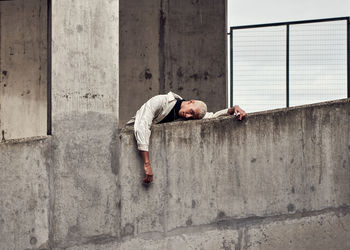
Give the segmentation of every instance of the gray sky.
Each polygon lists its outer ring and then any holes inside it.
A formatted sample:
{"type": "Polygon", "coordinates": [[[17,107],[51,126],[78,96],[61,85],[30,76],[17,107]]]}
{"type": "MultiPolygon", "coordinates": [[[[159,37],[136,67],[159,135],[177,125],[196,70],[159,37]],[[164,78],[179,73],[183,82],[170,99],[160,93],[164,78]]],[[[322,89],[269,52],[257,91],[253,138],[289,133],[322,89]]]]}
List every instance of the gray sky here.
{"type": "Polygon", "coordinates": [[[296,21],[297,20],[314,19],[335,17],[350,16],[350,0],[228,0],[228,26],[237,26],[241,25],[265,23],[276,22],[296,21]]]}
{"type": "MultiPolygon", "coordinates": [[[[346,38],[345,33],[346,21],[341,23],[331,23],[319,25],[309,25],[291,26],[290,63],[290,102],[291,106],[342,98],[346,98],[346,38]]],[[[242,31],[235,31],[234,42],[235,59],[234,64],[234,104],[238,104],[250,112],[285,107],[285,27],[274,27],[276,28],[261,30],[257,29],[242,31]]],[[[350,16],[350,0],[237,0],[228,0],[228,28],[234,26],[315,19],[350,16]]]]}

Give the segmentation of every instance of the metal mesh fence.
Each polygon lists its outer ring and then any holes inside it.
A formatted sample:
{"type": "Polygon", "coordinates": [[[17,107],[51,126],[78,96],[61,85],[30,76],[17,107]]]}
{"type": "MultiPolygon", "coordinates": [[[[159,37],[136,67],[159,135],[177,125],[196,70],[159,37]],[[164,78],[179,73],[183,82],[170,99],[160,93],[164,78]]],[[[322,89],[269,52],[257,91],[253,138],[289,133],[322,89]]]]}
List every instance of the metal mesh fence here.
{"type": "Polygon", "coordinates": [[[239,27],[231,27],[231,100],[245,108],[248,112],[252,112],[271,109],[312,103],[343,98],[347,98],[348,75],[348,18],[328,21],[322,20],[296,22],[239,27]]]}

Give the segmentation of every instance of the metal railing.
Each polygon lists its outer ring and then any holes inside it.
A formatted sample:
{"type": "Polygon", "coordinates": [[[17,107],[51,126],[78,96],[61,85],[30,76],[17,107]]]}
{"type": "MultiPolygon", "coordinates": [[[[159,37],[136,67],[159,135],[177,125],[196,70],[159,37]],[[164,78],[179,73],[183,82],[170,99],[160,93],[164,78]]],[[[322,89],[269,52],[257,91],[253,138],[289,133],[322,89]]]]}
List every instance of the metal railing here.
{"type": "Polygon", "coordinates": [[[350,97],[350,82],[349,67],[350,63],[349,52],[349,17],[310,20],[230,27],[230,76],[230,103],[231,107],[234,101],[246,107],[249,112],[274,108],[278,108],[329,100],[350,97]]]}

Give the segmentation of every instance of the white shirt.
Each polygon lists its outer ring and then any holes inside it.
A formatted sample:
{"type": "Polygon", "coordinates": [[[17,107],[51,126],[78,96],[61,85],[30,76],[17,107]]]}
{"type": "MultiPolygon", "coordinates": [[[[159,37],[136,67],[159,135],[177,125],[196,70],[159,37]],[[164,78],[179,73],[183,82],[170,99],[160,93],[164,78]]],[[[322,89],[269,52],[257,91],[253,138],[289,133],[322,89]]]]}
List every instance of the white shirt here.
{"type": "MultiPolygon", "coordinates": [[[[138,149],[144,151],[148,151],[150,135],[151,135],[151,125],[161,122],[169,113],[175,105],[177,99],[184,99],[173,92],[169,92],[168,94],[155,96],[150,99],[144,104],[141,107],[136,113],[136,115],[126,124],[130,124],[134,123],[134,132],[136,140],[138,145],[138,149]]],[[[207,112],[203,118],[203,119],[214,118],[228,114],[227,113],[228,109],[218,111],[217,113],[207,112]]]]}

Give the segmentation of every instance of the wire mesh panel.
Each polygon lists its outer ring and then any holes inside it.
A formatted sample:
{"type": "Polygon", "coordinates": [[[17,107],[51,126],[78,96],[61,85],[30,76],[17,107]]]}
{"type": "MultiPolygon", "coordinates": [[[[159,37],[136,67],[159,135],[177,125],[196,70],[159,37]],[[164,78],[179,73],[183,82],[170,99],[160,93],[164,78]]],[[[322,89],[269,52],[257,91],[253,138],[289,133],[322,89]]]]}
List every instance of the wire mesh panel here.
{"type": "Polygon", "coordinates": [[[290,105],[292,106],[344,98],[347,98],[347,24],[346,20],[339,21],[290,25],[290,105]]]}
{"type": "Polygon", "coordinates": [[[230,62],[231,72],[231,104],[241,104],[249,112],[313,103],[350,97],[349,67],[350,63],[349,52],[349,17],[301,21],[232,27],[230,29],[231,58],[230,62]]]}
{"type": "Polygon", "coordinates": [[[245,108],[246,112],[251,112],[283,107],[285,106],[286,78],[285,70],[286,66],[286,40],[285,36],[286,30],[286,26],[278,26],[274,27],[269,27],[246,29],[234,30],[232,35],[233,57],[232,65],[233,75],[233,84],[232,89],[234,104],[238,104],[245,108]]]}

